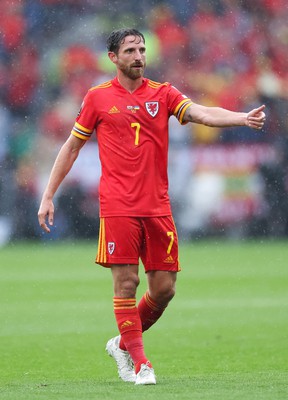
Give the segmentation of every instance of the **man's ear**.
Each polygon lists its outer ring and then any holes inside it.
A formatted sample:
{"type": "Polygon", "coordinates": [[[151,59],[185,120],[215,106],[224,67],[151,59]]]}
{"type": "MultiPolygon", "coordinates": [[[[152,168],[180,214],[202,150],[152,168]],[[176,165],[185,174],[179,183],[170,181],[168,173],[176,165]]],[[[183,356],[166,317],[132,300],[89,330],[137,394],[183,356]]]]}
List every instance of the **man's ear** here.
{"type": "Polygon", "coordinates": [[[109,59],[115,64],[117,61],[117,55],[113,52],[109,51],[108,54],[109,59]]]}

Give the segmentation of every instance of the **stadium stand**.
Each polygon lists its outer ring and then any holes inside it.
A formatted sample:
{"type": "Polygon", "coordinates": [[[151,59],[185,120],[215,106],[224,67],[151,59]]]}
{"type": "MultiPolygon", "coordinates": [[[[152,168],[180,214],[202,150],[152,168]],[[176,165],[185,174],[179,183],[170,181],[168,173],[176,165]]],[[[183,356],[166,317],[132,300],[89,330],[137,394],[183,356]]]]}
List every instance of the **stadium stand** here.
{"type": "MultiPolygon", "coordinates": [[[[288,120],[287,116],[288,58],[287,46],[288,40],[288,9],[286,0],[245,0],[238,2],[233,0],[161,1],[144,0],[139,3],[131,2],[76,0],[2,0],[0,4],[0,123],[2,128],[0,150],[1,179],[0,184],[0,244],[12,239],[33,238],[40,237],[36,216],[39,197],[56,153],[70,131],[84,95],[88,88],[112,76],[113,72],[105,59],[105,37],[114,28],[130,25],[148,33],[151,57],[148,61],[147,75],[155,80],[171,82],[197,102],[208,105],[216,105],[237,110],[245,110],[263,103],[267,105],[267,123],[264,131],[252,133],[246,128],[223,130],[194,126],[177,139],[175,134],[171,138],[172,160],[187,159],[187,148],[199,149],[208,146],[263,145],[274,148],[274,158],[264,158],[257,172],[262,185],[262,203],[245,233],[279,235],[288,235],[288,206],[287,202],[288,180],[288,120]],[[282,229],[268,229],[275,217],[282,229]],[[276,191],[275,196],[268,195],[270,190],[276,191]]],[[[88,177],[80,184],[73,173],[66,187],[79,198],[78,218],[90,218],[94,227],[98,207],[90,207],[97,197],[97,185],[88,177]]],[[[179,208],[180,197],[178,189],[171,189],[172,203],[179,208]]],[[[65,237],[69,223],[63,223],[58,236],[65,237]]],[[[61,221],[67,221],[69,209],[61,208],[61,221]]],[[[197,229],[207,229],[204,219],[197,229]]],[[[91,227],[87,234],[95,235],[97,230],[91,227]]],[[[182,227],[189,233],[192,227],[182,227]]],[[[60,193],[59,205],[64,204],[60,193]]],[[[75,235],[84,235],[75,229],[75,235]]],[[[181,226],[181,214],[178,219],[181,226]]]]}

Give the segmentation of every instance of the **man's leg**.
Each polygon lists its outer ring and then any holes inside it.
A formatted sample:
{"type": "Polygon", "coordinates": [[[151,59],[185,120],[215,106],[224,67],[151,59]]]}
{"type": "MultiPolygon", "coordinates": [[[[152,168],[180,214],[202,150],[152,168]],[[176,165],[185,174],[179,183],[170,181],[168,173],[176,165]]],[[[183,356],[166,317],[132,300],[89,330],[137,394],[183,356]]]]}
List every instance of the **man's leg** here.
{"type": "MultiPolygon", "coordinates": [[[[124,344],[125,350],[120,347],[120,351],[127,350],[131,357],[135,366],[135,371],[136,375],[135,382],[137,384],[152,384],[156,383],[154,373],[151,374],[152,367],[145,354],[143,345],[141,320],[136,305],[136,292],[139,281],[137,265],[115,265],[111,267],[114,285],[114,312],[119,331],[121,336],[121,340],[124,344]]],[[[116,357],[114,357],[118,366],[119,375],[123,378],[121,375],[121,363],[117,362],[116,357]]]]}
{"type": "Polygon", "coordinates": [[[142,324],[142,331],[146,331],[160,318],[168,304],[175,295],[176,278],[180,268],[178,260],[178,238],[176,228],[172,216],[159,217],[143,219],[142,221],[145,238],[144,242],[145,246],[142,247],[141,258],[145,267],[148,283],[148,290],[139,302],[138,309],[142,324]]]}
{"type": "MultiPolygon", "coordinates": [[[[177,274],[176,272],[160,271],[147,271],[148,288],[147,292],[143,296],[140,301],[138,305],[138,312],[141,320],[142,328],[142,332],[148,330],[159,319],[174,296],[175,294],[175,290],[177,274]]],[[[123,340],[121,338],[120,343],[120,348],[126,351],[126,348],[123,340]]]]}
{"type": "Polygon", "coordinates": [[[142,332],[148,330],[161,316],[169,303],[175,295],[175,289],[177,274],[176,272],[160,271],[147,271],[148,286],[148,290],[141,299],[138,305],[138,311],[141,319],[142,327],[142,332]]]}

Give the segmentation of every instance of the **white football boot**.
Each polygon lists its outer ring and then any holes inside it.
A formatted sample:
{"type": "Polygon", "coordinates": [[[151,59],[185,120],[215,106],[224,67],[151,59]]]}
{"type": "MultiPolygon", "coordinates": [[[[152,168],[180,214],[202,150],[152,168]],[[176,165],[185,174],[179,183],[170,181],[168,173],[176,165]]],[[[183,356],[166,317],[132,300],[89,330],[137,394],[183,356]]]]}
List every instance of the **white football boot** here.
{"type": "Polygon", "coordinates": [[[156,379],[155,375],[154,370],[153,368],[146,364],[141,364],[141,367],[139,371],[136,376],[136,380],[135,385],[145,385],[156,384],[156,379]]]}
{"type": "Polygon", "coordinates": [[[134,368],[134,364],[132,359],[128,351],[124,351],[119,348],[120,336],[116,336],[108,341],[106,346],[106,350],[109,356],[113,357],[116,362],[118,370],[118,374],[121,379],[126,382],[136,382],[136,376],[134,368]]]}

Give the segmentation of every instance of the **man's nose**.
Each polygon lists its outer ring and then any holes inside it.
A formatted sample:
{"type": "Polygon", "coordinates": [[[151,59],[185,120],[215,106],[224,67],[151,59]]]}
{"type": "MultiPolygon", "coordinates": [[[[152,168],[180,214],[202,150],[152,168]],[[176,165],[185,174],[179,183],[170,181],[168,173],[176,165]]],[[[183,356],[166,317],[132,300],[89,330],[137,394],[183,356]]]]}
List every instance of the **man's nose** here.
{"type": "Polygon", "coordinates": [[[135,53],[135,60],[141,60],[142,58],[142,53],[138,50],[136,50],[135,53]]]}

